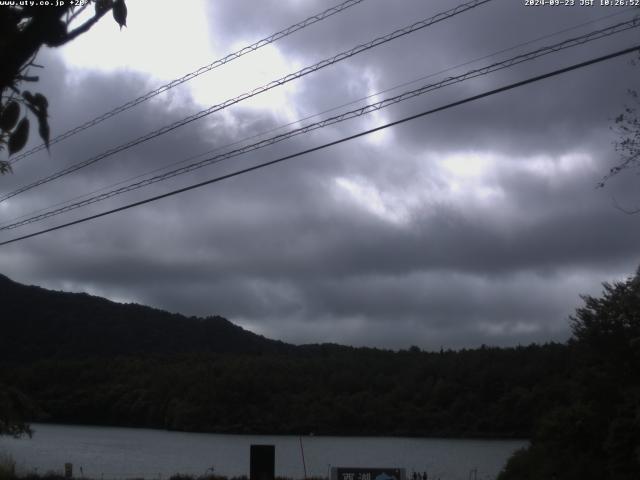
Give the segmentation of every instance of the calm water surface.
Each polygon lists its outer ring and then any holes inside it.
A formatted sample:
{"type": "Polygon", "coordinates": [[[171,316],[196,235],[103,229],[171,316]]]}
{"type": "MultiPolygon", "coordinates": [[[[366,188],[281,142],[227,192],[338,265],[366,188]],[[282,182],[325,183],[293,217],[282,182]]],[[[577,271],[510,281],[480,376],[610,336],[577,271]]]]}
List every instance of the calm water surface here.
{"type": "MultiPolygon", "coordinates": [[[[74,474],[91,478],[120,479],[139,477],[164,480],[176,473],[199,475],[209,472],[229,476],[249,475],[249,449],[251,444],[274,444],[276,452],[276,475],[300,479],[304,477],[300,438],[295,436],[231,435],[171,432],[159,430],[58,425],[32,424],[35,434],[32,439],[15,439],[0,437],[0,453],[11,455],[21,471],[62,472],[65,462],[73,462],[74,474]]],[[[526,445],[527,441],[464,440],[373,437],[301,437],[308,476],[327,476],[329,466],[370,467],[405,467],[408,475],[413,471],[427,471],[430,480],[468,480],[471,469],[477,469],[477,479],[494,479],[514,451],[526,445]]]]}

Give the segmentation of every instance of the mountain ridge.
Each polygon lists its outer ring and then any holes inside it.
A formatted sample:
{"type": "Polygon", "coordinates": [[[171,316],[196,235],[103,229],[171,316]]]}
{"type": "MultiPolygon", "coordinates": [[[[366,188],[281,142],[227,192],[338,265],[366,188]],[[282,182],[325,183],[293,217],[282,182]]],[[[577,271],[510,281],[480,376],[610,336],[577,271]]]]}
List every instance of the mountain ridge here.
{"type": "Polygon", "coordinates": [[[51,290],[32,285],[23,285],[0,273],[0,307],[2,314],[1,326],[4,334],[0,337],[0,360],[35,360],[45,358],[84,358],[98,356],[197,353],[274,353],[291,349],[291,345],[250,332],[219,315],[203,317],[188,316],[134,303],[120,303],[86,293],[75,293],[51,290]]]}

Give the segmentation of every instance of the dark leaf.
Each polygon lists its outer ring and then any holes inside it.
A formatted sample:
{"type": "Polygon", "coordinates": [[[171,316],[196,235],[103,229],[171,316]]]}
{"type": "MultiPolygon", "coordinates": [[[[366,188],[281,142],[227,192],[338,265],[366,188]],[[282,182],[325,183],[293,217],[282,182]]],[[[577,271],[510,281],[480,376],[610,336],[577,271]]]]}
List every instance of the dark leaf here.
{"type": "Polygon", "coordinates": [[[46,45],[52,47],[59,46],[65,43],[65,39],[67,34],[67,27],[65,23],[59,19],[55,19],[57,20],[49,21],[43,24],[43,27],[39,33],[44,39],[46,45]]]}
{"type": "Polygon", "coordinates": [[[50,130],[46,113],[37,116],[39,125],[39,133],[40,135],[48,150],[49,148],[50,130]]]}
{"type": "Polygon", "coordinates": [[[48,101],[45,96],[40,93],[36,93],[34,97],[33,103],[40,109],[46,112],[46,111],[48,107],[48,101]]]}
{"type": "Polygon", "coordinates": [[[33,106],[36,107],[32,109],[38,120],[39,126],[39,133],[48,150],[49,147],[50,131],[48,121],[48,102],[45,96],[39,93],[36,93],[33,98],[33,106]]]}
{"type": "Polygon", "coordinates": [[[14,101],[9,102],[2,111],[0,118],[0,129],[6,132],[14,128],[19,118],[20,108],[18,103],[14,101]]]}
{"type": "Polygon", "coordinates": [[[17,74],[16,79],[20,81],[35,82],[39,81],[39,76],[23,75],[18,75],[17,74]]]}
{"type": "Polygon", "coordinates": [[[29,121],[25,116],[19,123],[14,131],[9,138],[8,144],[9,154],[10,155],[19,151],[26,145],[28,137],[29,127],[29,121]]]}
{"type": "Polygon", "coordinates": [[[119,25],[121,29],[123,25],[126,26],[127,8],[124,0],[114,0],[112,13],[115,20],[119,25]]]}
{"type": "Polygon", "coordinates": [[[102,14],[110,8],[112,4],[112,0],[96,0],[95,5],[95,10],[96,16],[98,16],[102,14]]]}
{"type": "Polygon", "coordinates": [[[30,91],[25,90],[25,91],[22,92],[22,95],[25,100],[30,103],[33,104],[34,100],[34,96],[32,95],[30,91]]]}
{"type": "Polygon", "coordinates": [[[4,161],[0,161],[0,174],[12,173],[11,163],[4,161]]]}

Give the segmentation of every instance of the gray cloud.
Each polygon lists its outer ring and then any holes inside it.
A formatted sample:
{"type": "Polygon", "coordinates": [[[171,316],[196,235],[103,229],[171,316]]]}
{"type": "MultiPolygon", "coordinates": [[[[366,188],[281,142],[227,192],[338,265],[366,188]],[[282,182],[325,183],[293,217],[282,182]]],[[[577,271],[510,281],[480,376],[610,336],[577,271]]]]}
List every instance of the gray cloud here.
{"type": "MultiPolygon", "coordinates": [[[[503,345],[566,339],[569,334],[567,317],[580,302],[579,293],[598,294],[600,281],[619,279],[634,271],[640,260],[638,219],[613,208],[611,196],[632,205],[637,200],[637,177],[618,178],[599,191],[593,186],[617,159],[612,147],[611,119],[625,102],[625,89],[637,82],[638,70],[623,59],[612,63],[457,108],[394,129],[375,139],[362,139],[133,210],[0,249],[2,272],[17,280],[58,289],[86,291],[122,301],[133,301],[194,315],[219,314],[266,335],[299,343],[326,341],[397,348],[415,344],[428,348],[503,345]]],[[[527,10],[510,2],[496,2],[443,24],[298,81],[289,98],[294,113],[308,115],[437,70],[606,14],[609,9],[575,9],[570,16],[551,9],[527,10]]],[[[241,104],[12,200],[1,218],[18,215],[281,125],[287,121],[277,112],[241,104]]],[[[376,124],[435,106],[619,47],[630,35],[436,93],[380,113],[377,120],[361,119],[293,139],[213,167],[17,231],[22,233],[103,210],[330,141],[376,124]]],[[[3,192],[201,109],[186,88],[180,88],[53,148],[49,159],[45,153],[17,164],[16,174],[0,179],[3,192]]],[[[57,55],[48,52],[41,90],[50,97],[54,129],[60,131],[147,91],[151,82],[144,74],[129,72],[71,74],[57,55]]],[[[426,10],[423,2],[406,2],[400,10],[390,2],[372,1],[278,44],[282,54],[304,65],[380,33],[453,6],[448,2],[436,2],[426,10]]],[[[322,2],[229,2],[210,4],[211,40],[218,49],[228,49],[241,38],[253,41],[324,7],[322,2]]]]}

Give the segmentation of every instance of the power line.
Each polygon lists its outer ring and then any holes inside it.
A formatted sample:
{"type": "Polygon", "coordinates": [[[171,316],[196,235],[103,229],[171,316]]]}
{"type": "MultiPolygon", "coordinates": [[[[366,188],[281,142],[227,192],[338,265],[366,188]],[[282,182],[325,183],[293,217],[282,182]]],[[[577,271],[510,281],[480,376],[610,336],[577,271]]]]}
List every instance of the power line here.
{"type": "Polygon", "coordinates": [[[314,72],[390,41],[417,31],[489,2],[493,0],[473,0],[451,9],[397,30],[329,58],[256,88],[251,91],[206,109],[126,143],[108,150],[98,155],[73,165],[4,195],[0,196],[0,202],[74,172],[108,157],[159,136],[232,105],[314,72]]]}
{"type": "Polygon", "coordinates": [[[67,200],[14,217],[0,224],[0,230],[10,227],[10,224],[26,218],[35,216],[52,208],[69,204],[74,201],[89,197],[130,181],[165,170],[170,167],[177,166],[215,152],[223,150],[263,136],[299,123],[361,102],[418,82],[493,57],[567,32],[633,11],[636,8],[629,8],[625,10],[615,12],[586,22],[574,25],[518,44],[481,57],[458,64],[439,71],[424,75],[410,81],[395,85],[362,97],[298,119],[249,136],[186,158],[177,162],[172,162],[163,166],[119,181],[92,191],[71,198],[67,200]]]}
{"type": "Polygon", "coordinates": [[[132,191],[226,160],[291,138],[303,134],[373,112],[447,86],[508,68],[556,52],[610,36],[640,26],[640,17],[582,35],[550,46],[546,46],[481,68],[475,69],[457,76],[447,78],[439,82],[422,86],[416,89],[346,112],[237,149],[205,159],[165,173],[151,177],[129,185],[97,195],[93,196],[81,201],[69,204],[23,220],[0,226],[0,230],[10,230],[55,216],[132,191]]]}
{"type": "MultiPolygon", "coordinates": [[[[177,163],[183,163],[203,155],[214,152],[275,131],[292,125],[339,109],[426,79],[499,55],[573,30],[634,11],[634,6],[625,10],[616,11],[607,15],[544,35],[493,53],[449,67],[443,70],[419,77],[411,81],[399,84],[357,99],[308,116],[231,143],[188,158],[177,163]]],[[[215,64],[248,49],[256,50],[265,42],[273,43],[272,38],[287,31],[281,38],[292,33],[291,29],[302,24],[312,25],[306,21],[316,22],[324,19],[330,11],[340,8],[340,11],[350,7],[349,2],[344,3],[313,16],[297,24],[235,52],[230,54],[226,57],[185,75],[116,108],[86,123],[66,132],[51,140],[49,144],[56,143],[80,131],[88,128],[151,98],[156,95],[198,76],[204,73],[203,69],[209,70],[215,68],[215,64]]],[[[81,195],[70,200],[58,203],[53,206],[63,205],[69,201],[75,200],[140,177],[146,175],[160,171],[169,167],[165,166],[115,183],[86,194],[81,195]]],[[[9,163],[16,162],[26,156],[46,148],[46,144],[42,144],[32,150],[14,157],[9,163]]],[[[19,219],[47,209],[43,208],[15,218],[10,221],[19,219]]]]}
{"type": "MultiPolygon", "coordinates": [[[[48,145],[53,145],[131,108],[181,84],[254,51],[288,36],[298,31],[332,16],[360,3],[366,0],[348,0],[317,14],[313,15],[298,23],[290,26],[250,45],[244,47],[192,72],[188,73],[161,86],[139,97],[121,105],[83,124],[69,130],[51,139],[48,145]]],[[[11,159],[9,164],[13,164],[48,147],[43,143],[11,159]]]]}
{"type": "Polygon", "coordinates": [[[349,136],[292,154],[230,173],[162,194],[70,222],[11,239],[0,243],[2,246],[37,236],[119,212],[198,188],[257,170],[346,142],[372,133],[451,108],[468,103],[529,84],[608,60],[640,50],[640,44],[635,46],[560,69],[517,82],[432,109],[349,136]]]}

